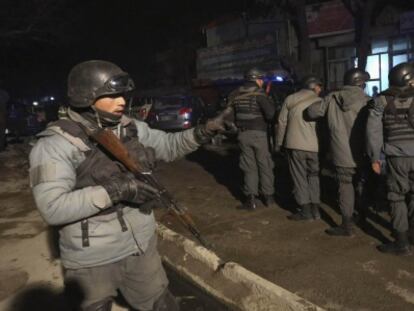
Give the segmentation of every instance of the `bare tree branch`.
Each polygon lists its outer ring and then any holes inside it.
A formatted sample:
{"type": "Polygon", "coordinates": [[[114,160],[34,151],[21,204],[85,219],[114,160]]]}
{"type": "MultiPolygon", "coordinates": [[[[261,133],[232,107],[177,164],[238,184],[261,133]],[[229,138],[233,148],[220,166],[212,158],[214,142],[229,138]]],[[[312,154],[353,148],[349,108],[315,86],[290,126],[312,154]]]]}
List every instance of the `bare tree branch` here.
{"type": "Polygon", "coordinates": [[[49,43],[56,41],[60,41],[58,36],[62,36],[61,29],[65,19],[62,18],[64,10],[67,6],[69,0],[30,0],[24,1],[18,0],[12,1],[2,1],[0,5],[0,20],[4,21],[0,25],[0,38],[2,38],[1,44],[13,45],[13,42],[20,42],[24,39],[28,44],[32,41],[41,41],[49,43]]]}

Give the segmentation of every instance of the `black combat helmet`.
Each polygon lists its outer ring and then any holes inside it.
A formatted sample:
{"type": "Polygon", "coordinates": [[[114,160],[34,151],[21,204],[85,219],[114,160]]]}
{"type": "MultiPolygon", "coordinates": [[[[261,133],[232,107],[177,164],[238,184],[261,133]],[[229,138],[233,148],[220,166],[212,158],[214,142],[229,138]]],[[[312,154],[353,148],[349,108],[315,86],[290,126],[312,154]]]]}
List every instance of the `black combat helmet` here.
{"type": "Polygon", "coordinates": [[[249,69],[245,74],[245,78],[247,81],[251,81],[253,82],[257,80],[258,79],[264,79],[266,75],[266,72],[256,67],[249,69]]]}
{"type": "Polygon", "coordinates": [[[389,82],[390,86],[399,87],[404,87],[408,86],[410,81],[414,80],[414,66],[412,63],[404,62],[394,67],[390,70],[388,78],[389,78],[389,82]]]}
{"type": "Polygon", "coordinates": [[[370,77],[369,73],[361,69],[357,68],[352,68],[345,72],[344,77],[344,85],[352,86],[356,86],[363,87],[365,84],[370,78],[370,77]]]}
{"type": "Polygon", "coordinates": [[[116,65],[110,62],[99,60],[92,60],[80,63],[73,67],[68,76],[68,88],[67,92],[69,99],[69,104],[74,107],[81,108],[89,107],[99,98],[106,95],[124,94],[135,89],[134,83],[128,74],[116,65]]]}
{"type": "Polygon", "coordinates": [[[319,78],[315,75],[306,75],[301,81],[301,86],[304,90],[305,89],[313,90],[317,85],[322,86],[323,84],[320,78],[319,78]]]}

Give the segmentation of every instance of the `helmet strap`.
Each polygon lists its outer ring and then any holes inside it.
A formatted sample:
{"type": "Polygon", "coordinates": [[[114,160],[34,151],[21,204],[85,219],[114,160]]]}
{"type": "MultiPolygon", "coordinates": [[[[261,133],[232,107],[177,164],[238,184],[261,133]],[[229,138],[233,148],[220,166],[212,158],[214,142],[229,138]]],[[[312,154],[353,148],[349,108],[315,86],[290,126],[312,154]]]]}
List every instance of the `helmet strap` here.
{"type": "Polygon", "coordinates": [[[93,109],[95,110],[95,115],[97,122],[98,125],[101,129],[102,127],[102,125],[100,116],[97,110],[93,109]]]}
{"type": "Polygon", "coordinates": [[[100,110],[93,105],[90,107],[93,109],[95,117],[97,124],[100,128],[110,127],[114,127],[118,125],[120,122],[122,116],[118,116],[105,111],[100,110]]]}

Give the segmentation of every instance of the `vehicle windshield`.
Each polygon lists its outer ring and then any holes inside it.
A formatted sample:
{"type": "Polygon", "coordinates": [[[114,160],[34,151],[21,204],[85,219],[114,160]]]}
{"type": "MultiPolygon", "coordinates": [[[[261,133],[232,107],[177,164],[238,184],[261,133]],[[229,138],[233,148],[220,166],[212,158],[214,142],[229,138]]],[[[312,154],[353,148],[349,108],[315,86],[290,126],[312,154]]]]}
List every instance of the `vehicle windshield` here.
{"type": "Polygon", "coordinates": [[[157,109],[176,108],[182,107],[184,104],[182,98],[178,97],[167,97],[163,98],[159,98],[154,104],[154,108],[157,109]]]}

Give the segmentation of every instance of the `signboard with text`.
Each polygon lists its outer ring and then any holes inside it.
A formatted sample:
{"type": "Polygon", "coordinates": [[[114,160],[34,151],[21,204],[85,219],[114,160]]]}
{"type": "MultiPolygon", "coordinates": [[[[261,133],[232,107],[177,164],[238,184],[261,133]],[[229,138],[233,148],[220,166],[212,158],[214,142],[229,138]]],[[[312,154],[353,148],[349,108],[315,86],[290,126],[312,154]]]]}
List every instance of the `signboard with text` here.
{"type": "Polygon", "coordinates": [[[270,34],[258,37],[248,38],[234,43],[207,48],[197,50],[197,79],[210,79],[214,80],[221,79],[241,79],[245,70],[250,67],[258,65],[262,67],[270,67],[277,63],[278,57],[275,35],[270,34]]]}
{"type": "Polygon", "coordinates": [[[343,4],[342,1],[331,1],[322,4],[308,5],[306,8],[306,12],[309,36],[312,37],[316,37],[339,34],[352,31],[354,28],[353,17],[343,4]]]}
{"type": "Polygon", "coordinates": [[[408,33],[413,32],[414,34],[414,11],[410,11],[408,12],[402,13],[400,17],[400,29],[401,33],[408,33]]]}

